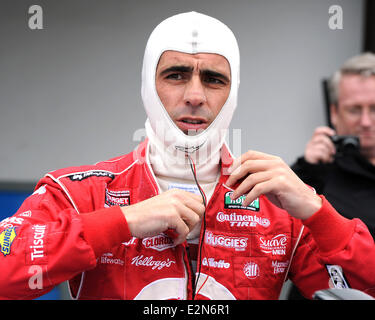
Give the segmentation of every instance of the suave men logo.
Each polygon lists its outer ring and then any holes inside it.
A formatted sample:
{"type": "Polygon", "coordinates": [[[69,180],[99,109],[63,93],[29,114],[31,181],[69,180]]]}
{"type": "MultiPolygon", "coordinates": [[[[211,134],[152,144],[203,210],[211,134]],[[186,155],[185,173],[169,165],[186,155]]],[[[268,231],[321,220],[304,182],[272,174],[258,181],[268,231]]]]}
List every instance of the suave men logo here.
{"type": "Polygon", "coordinates": [[[247,206],[243,206],[242,204],[246,197],[247,196],[243,195],[233,201],[230,197],[233,192],[231,191],[225,193],[224,200],[224,208],[233,209],[243,209],[255,211],[259,211],[260,206],[259,205],[259,198],[256,199],[251,203],[247,206]]]}

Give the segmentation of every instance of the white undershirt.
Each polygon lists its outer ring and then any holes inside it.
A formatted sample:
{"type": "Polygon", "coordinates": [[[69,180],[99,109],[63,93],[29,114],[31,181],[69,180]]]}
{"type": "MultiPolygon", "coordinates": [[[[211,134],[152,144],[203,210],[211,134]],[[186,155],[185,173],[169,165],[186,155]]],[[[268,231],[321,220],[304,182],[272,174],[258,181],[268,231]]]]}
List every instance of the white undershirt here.
{"type": "MultiPolygon", "coordinates": [[[[154,173],[161,192],[164,192],[172,188],[178,188],[198,194],[200,194],[196,185],[191,167],[187,159],[184,161],[176,161],[172,154],[166,151],[163,145],[152,132],[148,132],[149,144],[149,148],[148,152],[149,156],[149,161],[154,173]]],[[[220,175],[220,149],[217,154],[211,155],[210,160],[203,164],[196,164],[196,173],[197,179],[206,196],[207,204],[210,199],[214,191],[220,175]]],[[[187,238],[188,243],[192,245],[197,245],[199,242],[199,237],[201,224],[201,220],[189,234],[187,238]]],[[[192,260],[193,269],[195,272],[196,266],[196,261],[192,260]]]]}

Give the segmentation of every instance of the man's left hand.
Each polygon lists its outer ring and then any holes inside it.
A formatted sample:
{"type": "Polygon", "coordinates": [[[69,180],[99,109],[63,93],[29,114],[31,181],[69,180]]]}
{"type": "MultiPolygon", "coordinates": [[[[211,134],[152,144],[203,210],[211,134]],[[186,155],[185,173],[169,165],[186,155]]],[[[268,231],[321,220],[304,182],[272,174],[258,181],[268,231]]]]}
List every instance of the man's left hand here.
{"type": "Polygon", "coordinates": [[[285,210],[294,217],[303,220],[308,218],[321,208],[322,204],[321,198],[299,178],[283,160],[279,157],[252,150],[249,150],[234,161],[229,171],[230,175],[226,183],[228,187],[234,186],[234,191],[232,195],[232,199],[236,199],[242,195],[247,194],[243,204],[245,207],[261,195],[265,195],[272,203],[280,208],[285,210]]]}

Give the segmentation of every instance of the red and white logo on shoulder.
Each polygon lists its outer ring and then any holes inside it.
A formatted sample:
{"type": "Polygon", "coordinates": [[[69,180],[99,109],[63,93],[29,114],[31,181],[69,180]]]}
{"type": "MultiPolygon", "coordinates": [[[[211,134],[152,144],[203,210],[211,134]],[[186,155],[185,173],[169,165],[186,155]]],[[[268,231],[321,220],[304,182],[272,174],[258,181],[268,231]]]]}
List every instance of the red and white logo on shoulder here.
{"type": "Polygon", "coordinates": [[[105,202],[104,207],[119,206],[126,206],[130,205],[130,191],[128,190],[112,190],[106,189],[105,196],[105,202]]]}
{"type": "Polygon", "coordinates": [[[244,266],[243,270],[246,277],[250,279],[254,279],[258,277],[260,273],[259,266],[254,262],[251,261],[247,263],[244,266]]]}

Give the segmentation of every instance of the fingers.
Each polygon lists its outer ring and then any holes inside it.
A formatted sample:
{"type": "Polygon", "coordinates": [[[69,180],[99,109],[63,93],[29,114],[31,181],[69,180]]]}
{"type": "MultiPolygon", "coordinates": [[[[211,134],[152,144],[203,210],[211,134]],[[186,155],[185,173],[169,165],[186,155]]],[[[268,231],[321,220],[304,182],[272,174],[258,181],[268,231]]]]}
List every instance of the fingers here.
{"type": "MultiPolygon", "coordinates": [[[[248,175],[239,185],[233,192],[231,195],[231,199],[234,200],[243,195],[251,192],[255,186],[268,180],[272,178],[273,174],[272,172],[268,171],[261,171],[263,172],[259,172],[248,175]]],[[[260,195],[261,194],[259,194],[254,197],[251,195],[254,195],[254,191],[252,194],[247,196],[242,204],[243,206],[247,206],[248,205],[260,195]]]]}
{"type": "Polygon", "coordinates": [[[205,208],[203,202],[202,197],[185,191],[177,190],[171,190],[167,196],[173,200],[171,204],[174,208],[174,210],[170,216],[170,221],[168,221],[168,226],[176,231],[177,237],[173,239],[175,245],[177,245],[184,242],[187,236],[193,229],[200,220],[203,215],[205,208]]]}
{"type": "Polygon", "coordinates": [[[154,197],[126,207],[121,208],[128,223],[129,230],[131,231],[132,235],[138,238],[142,238],[154,236],[166,231],[170,230],[172,234],[177,234],[177,238],[173,239],[176,245],[181,243],[185,240],[187,235],[201,219],[205,209],[202,197],[188,192],[175,189],[177,190],[170,190],[154,197]]]}
{"type": "Polygon", "coordinates": [[[232,200],[236,199],[242,195],[247,194],[242,204],[243,206],[247,206],[258,197],[263,194],[268,194],[267,196],[274,198],[272,195],[277,192],[290,174],[291,170],[281,158],[276,156],[270,155],[255,151],[249,151],[242,155],[233,166],[234,169],[225,184],[230,187],[237,182],[239,182],[231,196],[232,200]],[[242,163],[238,165],[240,161],[242,163]]]}
{"type": "Polygon", "coordinates": [[[176,220],[171,223],[170,224],[170,228],[174,230],[177,235],[177,237],[172,239],[175,245],[178,245],[184,242],[190,230],[186,223],[180,218],[176,217],[176,220]]]}
{"type": "MultiPolygon", "coordinates": [[[[190,192],[185,191],[177,189],[172,189],[163,194],[167,196],[171,195],[172,197],[176,197],[177,202],[179,202],[185,207],[189,209],[191,210],[186,212],[194,212],[200,218],[201,218],[204,212],[205,208],[203,203],[203,199],[201,195],[197,195],[190,192]]],[[[185,208],[181,207],[181,211],[185,208]]],[[[186,211],[184,211],[180,212],[182,213],[186,211]]]]}
{"type": "Polygon", "coordinates": [[[237,166],[231,174],[225,184],[229,187],[233,186],[236,182],[242,179],[246,178],[246,176],[252,173],[269,170],[275,167],[284,165],[282,160],[278,157],[262,154],[252,152],[247,154],[245,154],[242,158],[243,161],[239,167],[236,163],[237,166]]]}
{"type": "Polygon", "coordinates": [[[239,157],[234,160],[230,168],[229,169],[229,173],[232,173],[246,161],[249,160],[269,160],[277,157],[264,153],[258,151],[250,150],[243,154],[239,157]]]}
{"type": "Polygon", "coordinates": [[[329,136],[333,136],[336,132],[332,129],[327,127],[318,127],[314,132],[313,136],[307,144],[305,150],[304,156],[306,161],[312,164],[316,164],[320,162],[326,163],[334,161],[334,156],[336,152],[336,149],[329,136]]]}
{"type": "Polygon", "coordinates": [[[315,129],[314,134],[323,134],[328,136],[332,136],[336,134],[335,130],[329,127],[325,126],[320,126],[315,129]]]}

